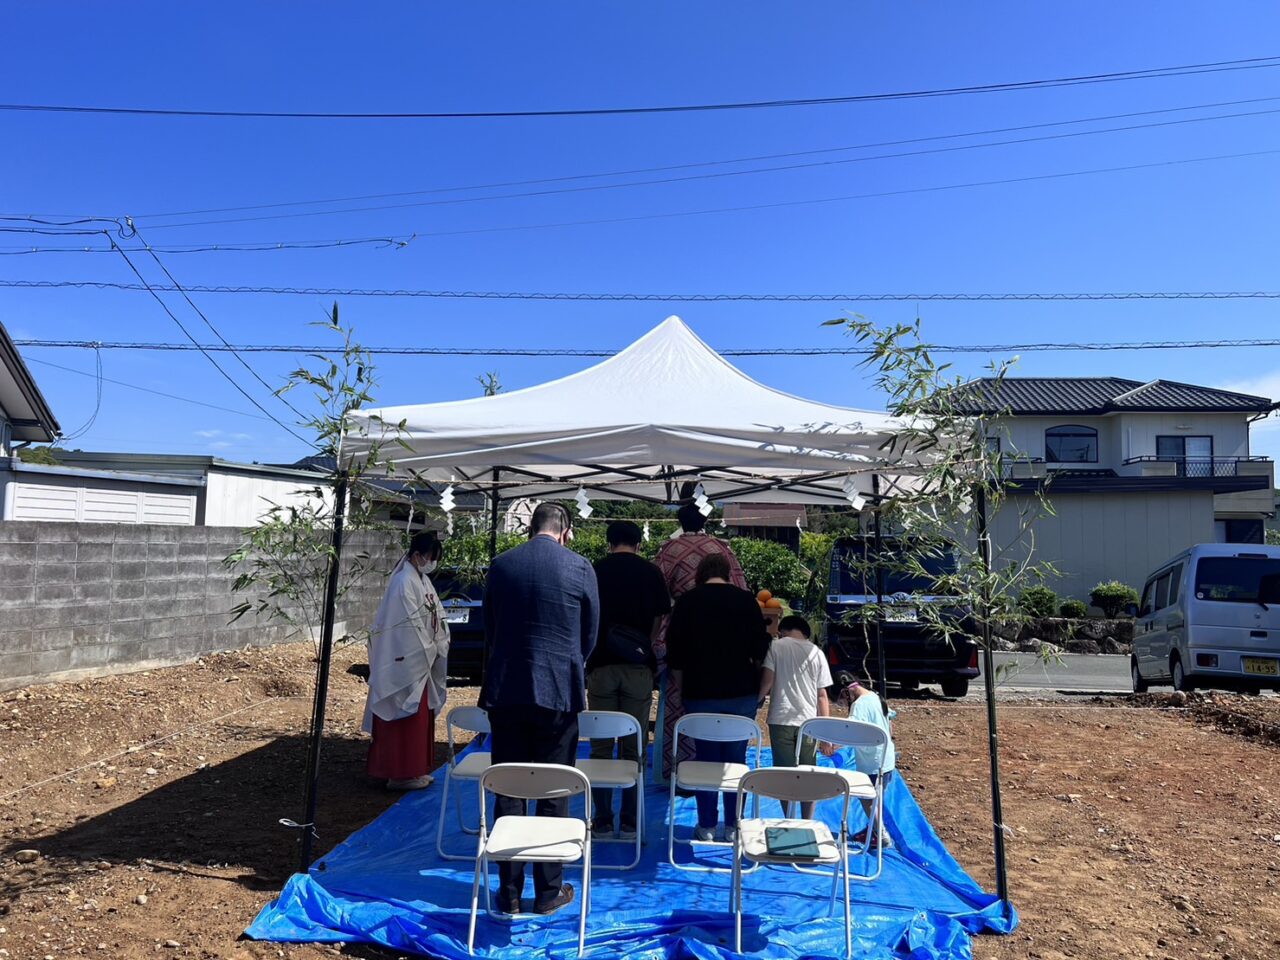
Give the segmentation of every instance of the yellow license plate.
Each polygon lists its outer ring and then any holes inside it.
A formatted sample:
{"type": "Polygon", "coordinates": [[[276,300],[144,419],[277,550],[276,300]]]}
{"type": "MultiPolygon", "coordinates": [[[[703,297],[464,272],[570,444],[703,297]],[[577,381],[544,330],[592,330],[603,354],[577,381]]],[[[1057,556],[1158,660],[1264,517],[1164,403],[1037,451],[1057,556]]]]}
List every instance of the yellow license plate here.
{"type": "Polygon", "coordinates": [[[1268,676],[1280,676],[1280,660],[1243,657],[1242,662],[1242,669],[1245,674],[1268,676]]]}

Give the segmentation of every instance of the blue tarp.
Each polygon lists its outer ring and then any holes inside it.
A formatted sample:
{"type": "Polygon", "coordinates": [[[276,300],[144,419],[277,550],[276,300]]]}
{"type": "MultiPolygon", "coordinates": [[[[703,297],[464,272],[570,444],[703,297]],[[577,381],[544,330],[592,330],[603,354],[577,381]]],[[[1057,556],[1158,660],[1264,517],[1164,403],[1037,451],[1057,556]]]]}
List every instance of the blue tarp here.
{"type": "MultiPolygon", "coordinates": [[[[473,866],[469,861],[441,861],[434,848],[441,793],[439,780],[432,789],[408,794],[365,828],[353,834],[304,875],[296,874],[246,931],[251,938],[287,942],[368,942],[448,960],[465,958],[473,866]]],[[[893,841],[878,880],[852,884],[854,955],[877,960],[971,960],[971,934],[1009,932],[1018,924],[1016,911],[982,890],[955,861],[930,826],[901,777],[893,777],[886,792],[886,827],[893,841]]],[[[652,960],[720,960],[734,955],[728,875],[677,871],[666,862],[667,791],[650,787],[646,793],[647,842],[640,865],[629,871],[593,870],[586,953],[652,960]]],[[[831,881],[787,868],[766,867],[744,877],[744,951],[757,957],[806,959],[844,956],[842,905],[827,916],[831,881]]],[[[551,957],[573,957],[577,950],[577,902],[552,917],[499,922],[484,916],[483,901],[476,937],[477,956],[516,960],[534,952],[551,957]]],[[[594,863],[625,863],[632,851],[627,845],[595,843],[594,863]]],[[[676,798],[677,837],[688,837],[695,819],[693,799],[676,798]]],[[[462,853],[475,842],[457,829],[453,811],[446,828],[446,849],[462,853]]],[[[460,792],[469,824],[475,822],[476,791],[469,785],[460,792]]],[[[728,865],[729,858],[718,849],[699,847],[699,859],[728,865]]],[[[818,815],[834,826],[839,820],[838,802],[821,804],[818,815]]],[[[855,859],[854,873],[873,870],[871,857],[855,859]]],[[[852,758],[839,754],[823,763],[848,764],[852,758]]],[[[580,887],[580,874],[571,866],[566,877],[580,887]]],[[[677,859],[689,859],[691,848],[677,846],[677,859]]],[[[763,816],[780,815],[765,802],[763,816]]],[[[850,822],[865,822],[859,809],[850,822]]]]}

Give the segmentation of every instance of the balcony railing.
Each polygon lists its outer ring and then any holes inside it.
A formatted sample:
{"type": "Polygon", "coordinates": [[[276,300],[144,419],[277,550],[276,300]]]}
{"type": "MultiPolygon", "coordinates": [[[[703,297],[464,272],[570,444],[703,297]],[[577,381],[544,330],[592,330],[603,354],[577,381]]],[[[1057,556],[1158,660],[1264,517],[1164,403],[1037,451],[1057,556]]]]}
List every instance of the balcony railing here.
{"type": "Polygon", "coordinates": [[[1236,457],[1192,457],[1142,456],[1130,458],[1124,461],[1125,465],[1148,463],[1163,463],[1171,464],[1175,475],[1179,477],[1196,478],[1231,477],[1254,472],[1246,468],[1241,470],[1241,464],[1269,462],[1269,458],[1262,456],[1236,457]]]}

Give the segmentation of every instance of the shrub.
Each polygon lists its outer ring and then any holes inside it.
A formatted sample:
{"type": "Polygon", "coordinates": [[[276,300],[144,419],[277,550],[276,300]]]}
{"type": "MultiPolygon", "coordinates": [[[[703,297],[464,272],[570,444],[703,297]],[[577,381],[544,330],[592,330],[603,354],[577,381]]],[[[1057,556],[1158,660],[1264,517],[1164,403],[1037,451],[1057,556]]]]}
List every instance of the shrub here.
{"type": "Polygon", "coordinates": [[[1092,605],[1099,608],[1107,619],[1114,619],[1119,616],[1127,604],[1139,602],[1138,590],[1114,580],[1097,584],[1090,593],[1090,601],[1092,605]]]}
{"type": "Polygon", "coordinates": [[[1018,601],[1018,606],[1026,615],[1037,618],[1046,618],[1053,617],[1057,611],[1058,605],[1058,596],[1051,588],[1041,585],[1034,585],[1026,588],[1021,594],[1018,601]]]}
{"type": "Polygon", "coordinates": [[[747,538],[736,538],[731,541],[731,546],[741,565],[750,590],[755,593],[765,588],[780,598],[793,599],[803,596],[808,580],[808,572],[795,553],[782,544],[774,542],[747,538]]]}
{"type": "Polygon", "coordinates": [[[1059,613],[1061,617],[1071,619],[1080,619],[1086,617],[1088,610],[1088,606],[1082,601],[1074,599],[1069,599],[1062,602],[1059,608],[1059,613]]]}

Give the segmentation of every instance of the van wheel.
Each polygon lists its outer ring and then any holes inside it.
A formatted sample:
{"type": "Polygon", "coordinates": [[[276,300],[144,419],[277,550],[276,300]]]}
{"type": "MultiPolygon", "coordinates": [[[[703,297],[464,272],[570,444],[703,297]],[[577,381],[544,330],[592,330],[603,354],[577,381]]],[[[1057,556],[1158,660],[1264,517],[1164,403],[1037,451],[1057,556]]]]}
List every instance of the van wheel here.
{"type": "Polygon", "coordinates": [[[944,695],[948,697],[961,698],[967,695],[969,688],[969,680],[966,678],[949,678],[941,681],[941,688],[944,695]]]}
{"type": "Polygon", "coordinates": [[[1180,659],[1176,656],[1171,659],[1171,670],[1172,684],[1175,690],[1189,693],[1195,689],[1195,685],[1186,674],[1180,659]]]}
{"type": "Polygon", "coordinates": [[[1131,659],[1131,670],[1132,692],[1136,694],[1146,693],[1148,690],[1148,682],[1141,676],[1136,659],[1131,659]]]}

